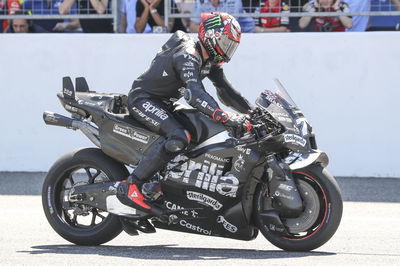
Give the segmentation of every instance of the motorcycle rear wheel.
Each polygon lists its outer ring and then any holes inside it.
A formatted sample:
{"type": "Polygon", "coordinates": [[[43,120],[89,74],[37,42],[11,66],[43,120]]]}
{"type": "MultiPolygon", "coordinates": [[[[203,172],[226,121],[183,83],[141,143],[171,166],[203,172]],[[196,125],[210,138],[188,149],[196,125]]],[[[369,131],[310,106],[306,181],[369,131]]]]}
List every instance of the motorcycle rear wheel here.
{"type": "Polygon", "coordinates": [[[313,165],[293,172],[294,179],[298,187],[305,206],[303,214],[298,218],[287,219],[281,217],[282,221],[289,233],[289,235],[284,236],[272,230],[269,225],[264,223],[260,215],[267,208],[265,207],[267,200],[263,186],[259,185],[256,190],[255,203],[256,210],[255,217],[259,228],[264,237],[274,245],[284,250],[291,251],[309,251],[318,248],[328,241],[335,233],[340,223],[342,215],[343,204],[339,187],[333,176],[325,169],[319,165],[313,165]]]}
{"type": "Polygon", "coordinates": [[[120,234],[122,230],[122,226],[119,217],[108,213],[102,210],[81,204],[73,203],[68,201],[68,194],[72,187],[87,184],[99,182],[121,180],[128,176],[129,173],[123,164],[117,162],[103,153],[100,149],[94,148],[83,148],[69,152],[56,161],[49,171],[44,182],[42,192],[42,203],[45,214],[48,221],[54,230],[65,239],[78,245],[99,245],[111,240],[120,234]]]}

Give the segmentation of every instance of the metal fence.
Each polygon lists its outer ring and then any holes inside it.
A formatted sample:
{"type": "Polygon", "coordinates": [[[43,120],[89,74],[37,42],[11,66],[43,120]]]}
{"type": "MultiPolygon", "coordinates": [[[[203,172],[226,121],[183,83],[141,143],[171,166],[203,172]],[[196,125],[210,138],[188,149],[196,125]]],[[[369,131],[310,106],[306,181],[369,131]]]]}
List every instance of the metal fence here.
{"type": "MultiPolygon", "coordinates": [[[[68,19],[113,19],[114,32],[118,31],[120,12],[119,7],[121,0],[110,0],[110,5],[104,14],[92,14],[92,10],[83,8],[75,7],[76,10],[70,14],[60,15],[54,8],[49,11],[49,3],[56,1],[51,0],[43,0],[43,5],[42,9],[28,10],[21,10],[30,14],[23,15],[13,15],[12,10],[4,8],[9,0],[0,0],[0,20],[6,20],[20,18],[32,20],[41,19],[59,19],[63,20],[68,19]]],[[[309,1],[302,0],[286,0],[290,7],[290,12],[286,12],[278,13],[281,17],[300,17],[304,16],[317,17],[317,16],[330,17],[338,16],[345,14],[348,16],[400,16],[400,0],[364,0],[369,2],[369,10],[356,11],[352,10],[346,13],[340,12],[303,12],[303,5],[309,1]]],[[[200,17],[200,14],[196,13],[196,8],[198,3],[206,1],[214,1],[212,0],[164,0],[164,17],[165,25],[168,25],[169,18],[176,18],[187,19],[200,17]]],[[[255,19],[263,17],[276,17],[277,13],[261,13],[260,10],[266,0],[218,0],[221,2],[226,2],[242,1],[243,5],[241,12],[228,12],[235,17],[251,17],[255,19]]],[[[88,0],[76,0],[79,1],[90,1],[88,0]]],[[[32,0],[24,0],[27,2],[32,0]]]]}
{"type": "Polygon", "coordinates": [[[58,20],[81,19],[112,19],[114,32],[118,32],[119,10],[120,0],[110,0],[109,5],[105,10],[104,14],[98,14],[94,12],[94,9],[89,6],[89,0],[87,0],[87,4],[86,7],[79,6],[80,1],[86,1],[86,0],[76,0],[69,13],[70,14],[60,14],[58,6],[63,1],[59,0],[21,0],[14,1],[6,0],[0,0],[0,20],[24,19],[33,20],[58,20]],[[30,1],[33,3],[27,7],[21,3],[27,4],[30,1]],[[9,4],[9,2],[13,2],[15,6],[9,4]],[[24,13],[16,15],[16,12],[24,13]],[[39,2],[43,3],[41,6],[39,2]]]}

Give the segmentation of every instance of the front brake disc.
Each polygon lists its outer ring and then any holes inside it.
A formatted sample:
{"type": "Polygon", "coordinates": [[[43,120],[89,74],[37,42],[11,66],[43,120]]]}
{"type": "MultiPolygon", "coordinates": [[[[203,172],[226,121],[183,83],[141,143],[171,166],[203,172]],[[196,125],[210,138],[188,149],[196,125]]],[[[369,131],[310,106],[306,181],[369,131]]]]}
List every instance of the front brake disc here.
{"type": "Polygon", "coordinates": [[[290,233],[296,234],[307,231],[312,227],[318,218],[320,209],[320,202],[318,194],[312,186],[306,182],[302,180],[298,180],[297,185],[298,188],[305,207],[303,213],[299,217],[295,218],[291,218],[283,219],[283,222],[287,228],[290,233]]]}

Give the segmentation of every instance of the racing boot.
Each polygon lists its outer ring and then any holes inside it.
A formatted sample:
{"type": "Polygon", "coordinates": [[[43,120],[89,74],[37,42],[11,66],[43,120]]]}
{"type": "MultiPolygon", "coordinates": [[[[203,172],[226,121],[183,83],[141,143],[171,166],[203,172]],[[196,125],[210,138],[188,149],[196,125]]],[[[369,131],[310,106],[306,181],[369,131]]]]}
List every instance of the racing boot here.
{"type": "Polygon", "coordinates": [[[159,216],[163,214],[162,210],[157,207],[152,205],[149,200],[145,198],[141,192],[143,184],[143,182],[133,174],[128,177],[127,181],[121,181],[117,189],[117,197],[120,201],[122,203],[126,205],[141,211],[145,213],[154,215],[159,216]]]}
{"type": "Polygon", "coordinates": [[[150,200],[151,201],[156,201],[162,194],[160,183],[156,181],[152,181],[154,182],[150,182],[143,184],[142,189],[142,193],[145,197],[145,198],[150,200]]]}

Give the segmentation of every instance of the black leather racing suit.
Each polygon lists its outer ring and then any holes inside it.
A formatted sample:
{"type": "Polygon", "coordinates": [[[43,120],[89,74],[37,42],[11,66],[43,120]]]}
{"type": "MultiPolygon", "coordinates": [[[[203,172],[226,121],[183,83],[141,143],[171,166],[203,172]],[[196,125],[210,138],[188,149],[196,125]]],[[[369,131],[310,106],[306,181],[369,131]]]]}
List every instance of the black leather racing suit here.
{"type": "Polygon", "coordinates": [[[206,92],[202,82],[203,78],[208,77],[213,83],[216,88],[219,99],[226,105],[241,113],[247,113],[251,110],[251,106],[245,98],[233,88],[224,75],[223,69],[202,58],[200,43],[182,31],[177,31],[162,47],[147,70],[134,81],[128,99],[129,113],[152,131],[164,136],[165,140],[150,147],[133,173],[140,181],[145,182],[151,177],[165,164],[185,148],[191,140],[188,133],[179,122],[177,122],[170,110],[171,103],[178,100],[183,96],[189,104],[203,113],[212,117],[215,110],[220,109],[218,103],[206,92]]]}

